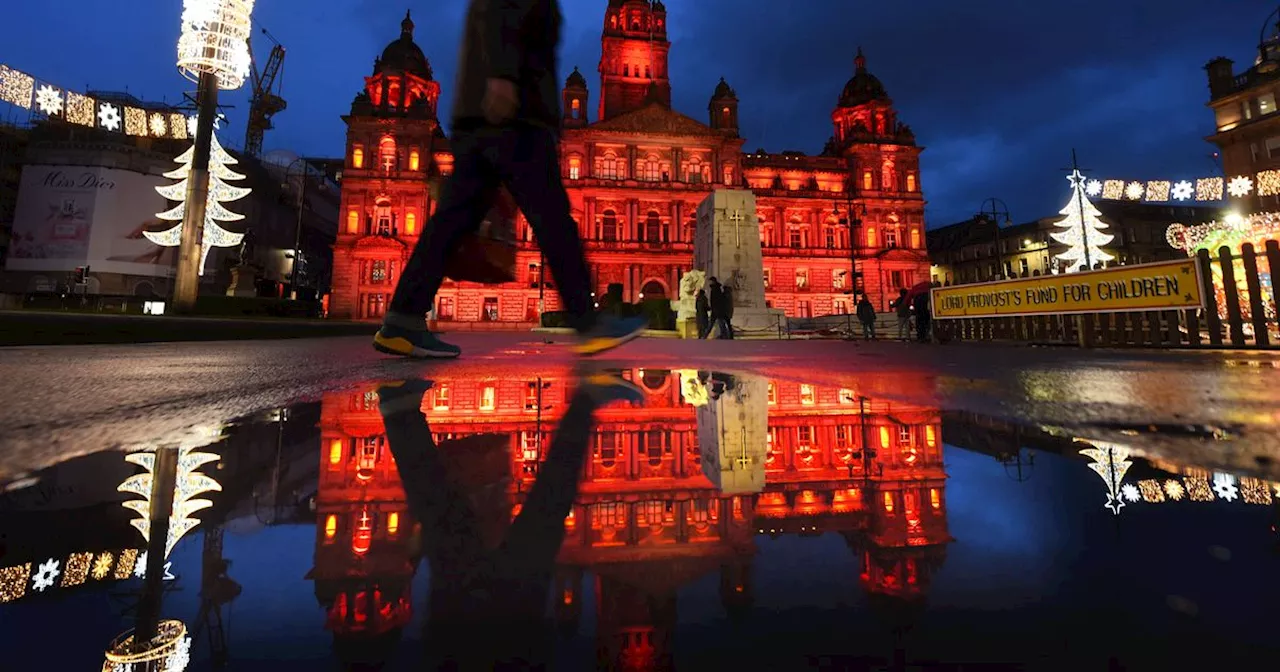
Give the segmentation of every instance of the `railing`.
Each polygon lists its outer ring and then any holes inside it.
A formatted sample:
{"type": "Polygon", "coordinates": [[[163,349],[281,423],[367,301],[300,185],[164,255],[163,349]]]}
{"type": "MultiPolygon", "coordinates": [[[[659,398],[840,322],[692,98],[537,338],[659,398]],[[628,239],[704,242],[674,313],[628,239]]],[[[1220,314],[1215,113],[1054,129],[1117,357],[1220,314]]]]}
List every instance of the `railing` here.
{"type": "Polygon", "coordinates": [[[1277,322],[1277,299],[1271,282],[1280,268],[1280,242],[1267,240],[1263,254],[1257,254],[1252,244],[1243,244],[1239,256],[1223,245],[1215,256],[1201,249],[1196,256],[1201,275],[1205,309],[1081,314],[934,320],[934,331],[937,339],[943,341],[1015,341],[1109,347],[1118,346],[1177,348],[1275,348],[1280,346],[1280,326],[1277,322]]]}

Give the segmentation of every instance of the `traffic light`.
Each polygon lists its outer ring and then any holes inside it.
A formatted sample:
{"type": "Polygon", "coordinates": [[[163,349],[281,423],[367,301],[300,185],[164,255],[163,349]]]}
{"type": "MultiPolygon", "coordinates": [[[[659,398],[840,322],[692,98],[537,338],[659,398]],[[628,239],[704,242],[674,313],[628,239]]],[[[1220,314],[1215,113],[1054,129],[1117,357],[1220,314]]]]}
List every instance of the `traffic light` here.
{"type": "Polygon", "coordinates": [[[89,266],[82,266],[80,267],[76,267],[75,272],[75,284],[79,285],[87,283],[87,281],[89,266]]]}

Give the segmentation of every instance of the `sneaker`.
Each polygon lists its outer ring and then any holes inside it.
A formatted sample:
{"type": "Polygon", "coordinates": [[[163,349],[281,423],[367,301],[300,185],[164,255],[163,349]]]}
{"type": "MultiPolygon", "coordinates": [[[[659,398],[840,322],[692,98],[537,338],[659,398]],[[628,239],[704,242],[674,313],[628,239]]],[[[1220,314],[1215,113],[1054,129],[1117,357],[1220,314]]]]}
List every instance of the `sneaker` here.
{"type": "Polygon", "coordinates": [[[441,341],[434,333],[424,330],[410,330],[390,325],[383,325],[374,337],[373,348],[382,353],[406,357],[430,359],[435,358],[457,358],[461,353],[461,348],[441,341]]]}
{"type": "Polygon", "coordinates": [[[593,400],[602,405],[617,401],[625,401],[633,403],[642,403],[645,398],[645,391],[639,386],[616,375],[608,373],[585,374],[581,379],[582,390],[591,396],[593,400]]]}
{"type": "Polygon", "coordinates": [[[384,417],[409,411],[420,411],[424,395],[433,385],[433,381],[418,379],[387,381],[376,384],[373,391],[377,394],[379,401],[379,410],[384,417]]]}
{"type": "Polygon", "coordinates": [[[579,336],[580,340],[573,348],[574,353],[583,356],[592,356],[620,346],[638,337],[648,325],[647,317],[637,317],[621,318],[609,315],[602,315],[597,321],[596,325],[585,333],[579,336]]]}

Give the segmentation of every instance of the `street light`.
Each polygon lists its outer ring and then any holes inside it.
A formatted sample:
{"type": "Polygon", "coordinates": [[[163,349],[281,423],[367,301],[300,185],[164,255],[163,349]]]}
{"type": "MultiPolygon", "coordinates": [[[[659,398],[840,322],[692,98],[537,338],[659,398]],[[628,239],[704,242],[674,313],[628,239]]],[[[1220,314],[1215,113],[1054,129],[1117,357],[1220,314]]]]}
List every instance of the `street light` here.
{"type": "Polygon", "coordinates": [[[296,300],[298,296],[298,275],[302,254],[300,249],[304,214],[306,203],[306,192],[309,176],[308,168],[310,167],[305,158],[299,157],[289,164],[285,172],[284,180],[287,185],[295,166],[302,164],[297,216],[295,230],[295,244],[293,250],[293,261],[290,276],[291,299],[296,300]]]}
{"type": "Polygon", "coordinates": [[[989,221],[994,224],[997,265],[999,270],[998,278],[1003,279],[1007,277],[1005,267],[1003,251],[1001,247],[1001,218],[1003,218],[1004,226],[1012,226],[1012,221],[1006,204],[1000,199],[992,197],[987,199],[983,202],[976,219],[983,221],[989,221]]]}
{"type": "Polygon", "coordinates": [[[833,213],[837,217],[840,224],[848,228],[851,260],[851,294],[856,302],[858,294],[861,293],[861,273],[858,268],[857,258],[858,240],[858,230],[862,223],[862,218],[867,215],[867,209],[865,203],[861,202],[857,204],[858,210],[855,210],[854,202],[857,197],[855,179],[851,176],[847,182],[844,190],[846,209],[843,218],[839,208],[839,201],[833,202],[833,213]]]}

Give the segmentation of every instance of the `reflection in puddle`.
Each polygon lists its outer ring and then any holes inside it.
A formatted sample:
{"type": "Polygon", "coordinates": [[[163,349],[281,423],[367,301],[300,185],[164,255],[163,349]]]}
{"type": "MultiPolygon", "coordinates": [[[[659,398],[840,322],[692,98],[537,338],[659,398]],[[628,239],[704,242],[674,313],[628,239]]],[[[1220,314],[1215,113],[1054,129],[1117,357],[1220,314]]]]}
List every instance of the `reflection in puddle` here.
{"type": "MultiPolygon", "coordinates": [[[[635,369],[622,373],[644,392],[642,405],[583,398],[586,385],[570,376],[437,377],[429,389],[373,384],[219,429],[207,446],[183,446],[129,455],[101,454],[73,460],[38,475],[38,482],[1,495],[0,610],[7,623],[57,616],[90,622],[53,664],[58,670],[98,665],[133,672],[182,669],[188,651],[196,668],[241,667],[254,660],[301,659],[297,669],[389,662],[394,669],[420,667],[426,637],[428,655],[466,657],[474,639],[463,626],[505,625],[486,639],[488,650],[555,642],[556,669],[663,669],[714,666],[716,642],[748,641],[738,666],[805,667],[809,654],[841,653],[828,665],[884,665],[924,656],[993,662],[1034,657],[1034,651],[959,645],[949,633],[969,628],[964,591],[1000,587],[992,572],[1020,573],[998,555],[1003,533],[989,515],[1015,516],[1026,506],[1025,536],[1053,537],[1060,520],[1102,512],[1136,517],[1155,504],[1248,507],[1276,520],[1271,482],[1145,458],[1128,447],[867,396],[856,390],[743,374],[635,369]],[[843,595],[823,617],[847,633],[888,628],[893,637],[814,637],[800,632],[778,587],[816,603],[812,585],[843,595]],[[230,612],[266,608],[272,615],[252,632],[230,632],[230,612]],[[923,631],[926,598],[937,592],[955,616],[923,631]],[[950,504],[944,459],[969,473],[995,473],[1000,480],[953,483],[950,504]],[[1033,513],[1045,482],[1062,491],[1049,515],[1033,513]],[[121,637],[135,626],[152,644],[146,657],[121,637]],[[550,597],[549,632],[541,633],[542,603],[529,595],[550,597]],[[152,530],[165,529],[171,557],[152,530]],[[175,493],[163,517],[165,484],[175,493]],[[542,531],[520,537],[521,525],[542,531]]],[[[1057,586],[1043,589],[1043,600],[1056,599],[1057,586]]]]}

